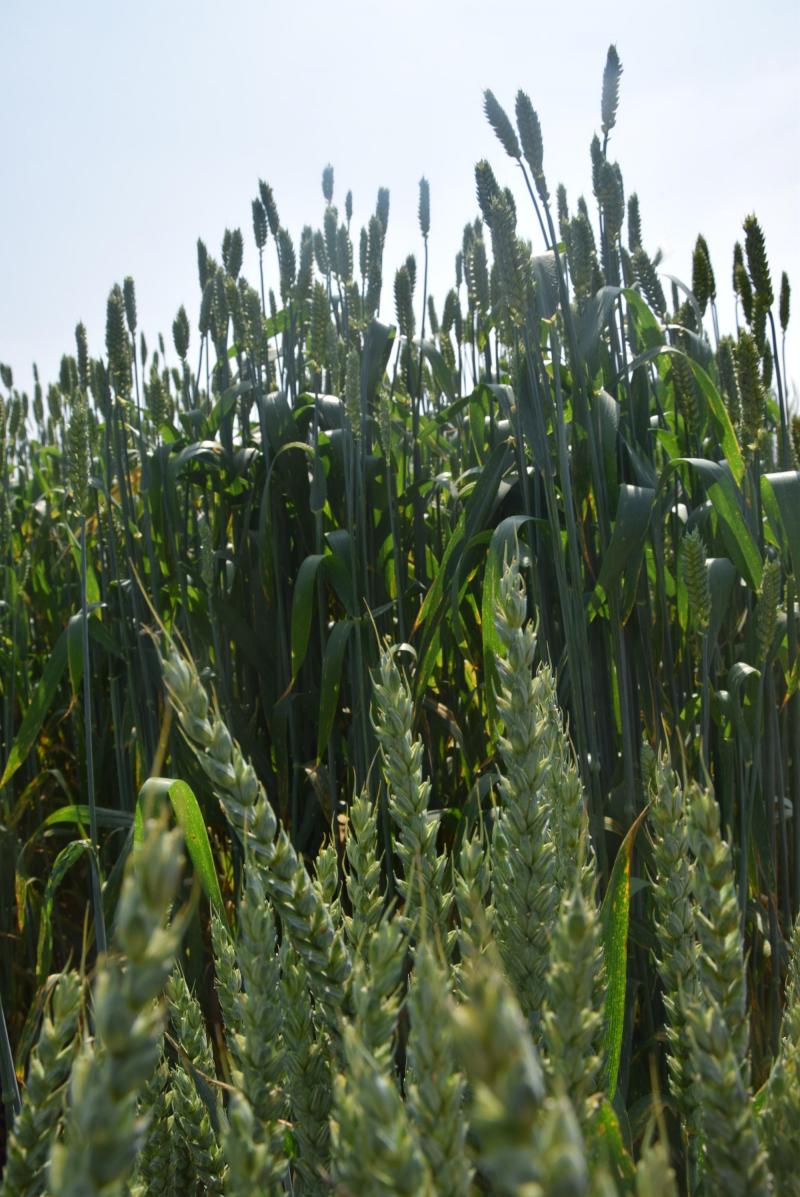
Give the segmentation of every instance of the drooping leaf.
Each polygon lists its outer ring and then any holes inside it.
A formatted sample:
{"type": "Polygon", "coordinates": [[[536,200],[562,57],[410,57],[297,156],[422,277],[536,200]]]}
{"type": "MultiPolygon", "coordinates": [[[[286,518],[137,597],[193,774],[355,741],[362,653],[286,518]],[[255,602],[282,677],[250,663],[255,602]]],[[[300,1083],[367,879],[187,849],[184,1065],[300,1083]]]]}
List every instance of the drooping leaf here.
{"type": "Polygon", "coordinates": [[[144,832],[143,812],[146,805],[156,797],[166,797],[171,805],[178,825],[183,833],[187,851],[203,890],[211,906],[221,919],[226,922],[226,915],[220,887],[205,821],[197,799],[191,787],[183,781],[169,778],[149,778],[141,787],[137,800],[134,823],[134,839],[138,844],[143,840],[144,832]]]}
{"type": "Polygon", "coordinates": [[[681,464],[688,465],[703,481],[709,499],[720,521],[721,531],[730,557],[753,590],[758,590],[761,581],[762,565],[761,555],[743,516],[739,495],[730,471],[726,465],[701,458],[675,458],[668,465],[662,478],[662,487],[667,474],[681,464]]]}
{"type": "Polygon", "coordinates": [[[765,502],[770,520],[774,525],[776,521],[776,511],[780,521],[780,528],[775,527],[776,535],[782,530],[785,535],[788,546],[792,572],[796,580],[800,578],[800,471],[785,471],[763,475],[761,480],[762,496],[767,500],[770,491],[775,505],[765,502]]]}

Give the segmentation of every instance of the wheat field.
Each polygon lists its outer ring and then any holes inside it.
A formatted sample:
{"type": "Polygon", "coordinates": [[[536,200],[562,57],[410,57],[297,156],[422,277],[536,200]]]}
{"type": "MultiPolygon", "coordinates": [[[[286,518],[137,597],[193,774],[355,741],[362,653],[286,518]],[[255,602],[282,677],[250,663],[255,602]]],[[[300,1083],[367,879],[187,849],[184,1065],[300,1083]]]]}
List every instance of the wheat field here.
{"type": "Polygon", "coordinates": [[[363,224],[329,164],[322,172],[322,226],[290,233],[271,185],[259,180],[249,230],[225,229],[218,258],[197,241],[198,294],[153,347],[141,331],[131,277],[108,295],[105,346],[91,346],[81,323],[55,382],[35,377],[30,396],[0,365],[0,698],[0,1038],[6,1146],[0,1197],[328,1194],[698,1196],[800,1194],[800,628],[800,418],[791,408],[785,349],[791,285],[771,268],[759,219],[745,213],[731,263],[714,265],[700,234],[685,283],[664,274],[657,244],[613,154],[623,67],[611,45],[602,75],[588,199],[548,180],[543,131],[529,95],[482,95],[499,154],[475,165],[476,219],[466,225],[447,294],[430,293],[431,186],[418,182],[418,242],[393,274],[384,253],[391,198],[383,187],[363,224]],[[718,288],[735,295],[734,327],[720,329],[718,288]],[[256,244],[258,277],[243,277],[245,235],[256,244]],[[523,211],[507,183],[521,176],[528,201],[523,211]]]}

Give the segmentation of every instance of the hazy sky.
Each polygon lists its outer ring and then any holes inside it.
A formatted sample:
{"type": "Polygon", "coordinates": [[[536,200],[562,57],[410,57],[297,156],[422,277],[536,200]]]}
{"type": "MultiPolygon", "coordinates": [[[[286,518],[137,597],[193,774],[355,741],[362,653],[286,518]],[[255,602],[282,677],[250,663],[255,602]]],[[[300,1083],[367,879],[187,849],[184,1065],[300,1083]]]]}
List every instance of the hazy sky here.
{"type": "Polygon", "coordinates": [[[588,145],[599,124],[600,87],[607,46],[615,41],[624,66],[618,123],[609,147],[622,166],[626,192],[639,191],[646,248],[664,250],[664,269],[690,281],[692,247],[699,230],[707,236],[720,292],[723,327],[731,325],[731,252],[745,215],[755,210],[764,228],[776,286],[784,268],[796,288],[788,373],[800,383],[800,3],[796,0],[690,0],[658,5],[618,0],[607,4],[456,0],[371,1],[143,0],[127,5],[100,0],[1,0],[0,43],[3,47],[0,212],[0,360],[13,364],[16,384],[30,388],[30,363],[37,360],[45,380],[55,376],[62,351],[74,352],[74,325],[84,319],[93,353],[102,352],[107,291],[128,273],[136,280],[140,323],[153,346],[159,329],[167,336],[178,305],[185,302],[194,329],[199,302],[195,242],[201,235],[217,257],[225,226],[242,228],[246,242],[245,274],[257,281],[249,206],[260,176],[273,185],[281,219],[297,240],[303,223],[322,223],[321,170],[329,160],[335,167],[335,200],[342,210],[347,189],[354,191],[354,232],[373,210],[378,185],[391,188],[391,207],[382,316],[391,317],[393,267],[420,244],[416,215],[418,178],[424,173],[431,183],[431,261],[433,288],[441,307],[464,223],[475,216],[473,165],[486,155],[500,178],[519,193],[522,227],[538,246],[536,224],[519,191],[519,176],[482,115],[482,90],[490,86],[511,114],[517,88],[527,90],[542,122],[549,188],[565,181],[572,209],[581,190],[591,196],[588,145]]]}

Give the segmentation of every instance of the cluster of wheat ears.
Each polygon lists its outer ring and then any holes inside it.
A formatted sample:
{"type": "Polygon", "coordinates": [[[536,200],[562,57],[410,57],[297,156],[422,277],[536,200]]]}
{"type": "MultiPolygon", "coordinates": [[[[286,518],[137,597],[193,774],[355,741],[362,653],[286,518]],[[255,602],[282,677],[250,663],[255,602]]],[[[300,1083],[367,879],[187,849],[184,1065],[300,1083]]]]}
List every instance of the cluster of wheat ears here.
{"type": "Polygon", "coordinates": [[[0,1053],[8,1135],[0,1197],[155,1197],[159,1194],[519,1195],[800,1195],[800,672],[796,594],[800,564],[800,422],[791,416],[782,344],[790,314],[786,275],[776,303],[761,227],[751,216],[734,254],[737,337],[719,336],[714,271],[702,236],[695,247],[691,288],[673,281],[672,307],[607,143],[616,122],[621,65],[612,46],[603,77],[600,132],[590,149],[599,234],[582,197],[572,216],[562,187],[552,212],[538,115],[520,91],[513,124],[491,91],[484,109],[505,151],[519,166],[545,252],[522,239],[515,197],[484,160],[475,167],[480,219],[467,226],[440,319],[427,288],[430,191],[421,181],[422,305],[413,254],[394,275],[395,326],[379,322],[389,198],[382,189],[353,261],[351,193],[340,221],[331,167],[323,172],[324,228],[303,230],[298,256],[266,183],[251,206],[260,286],[244,281],[241,231],[226,231],[220,266],[200,241],[199,359],[189,368],[190,321],[181,307],[172,330],[179,367],[146,348],[130,278],[109,297],[105,358],[91,358],[83,325],[46,399],[36,373],[32,404],[2,366],[0,538],[4,774],[0,778],[3,943],[0,959],[0,1053]],[[279,295],[265,285],[265,250],[273,239],[279,295]]]}

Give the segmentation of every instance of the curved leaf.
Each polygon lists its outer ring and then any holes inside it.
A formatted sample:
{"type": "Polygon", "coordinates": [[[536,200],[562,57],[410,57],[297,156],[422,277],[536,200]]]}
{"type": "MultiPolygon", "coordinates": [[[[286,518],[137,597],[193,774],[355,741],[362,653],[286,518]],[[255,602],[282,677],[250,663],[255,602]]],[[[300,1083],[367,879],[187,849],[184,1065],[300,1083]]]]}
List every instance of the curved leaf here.
{"type": "Polygon", "coordinates": [[[766,491],[771,492],[774,503],[765,502],[769,518],[778,536],[781,529],[775,526],[778,517],[787,541],[792,572],[796,580],[800,578],[800,471],[785,471],[776,473],[765,474],[761,479],[762,495],[767,499],[766,491]]]}
{"type": "Polygon", "coordinates": [[[730,557],[753,590],[758,590],[761,584],[762,564],[760,552],[745,522],[736,486],[730,471],[725,465],[705,459],[693,458],[676,458],[669,462],[662,477],[662,486],[667,473],[681,464],[686,464],[696,472],[704,482],[707,494],[720,521],[720,527],[730,557]]]}
{"type": "Polygon", "coordinates": [[[83,855],[92,853],[92,845],[89,839],[71,840],[57,855],[50,870],[44,894],[40,913],[36,965],[36,987],[42,984],[50,969],[53,942],[52,921],[52,913],[55,894],[66,874],[83,855]]]}
{"type": "Polygon", "coordinates": [[[204,818],[194,792],[184,781],[166,778],[149,778],[140,789],[137,800],[134,823],[134,839],[137,844],[142,841],[144,832],[143,807],[156,796],[169,798],[178,825],[182,830],[187,850],[198,878],[211,906],[223,921],[227,922],[224,905],[204,818]]]}

